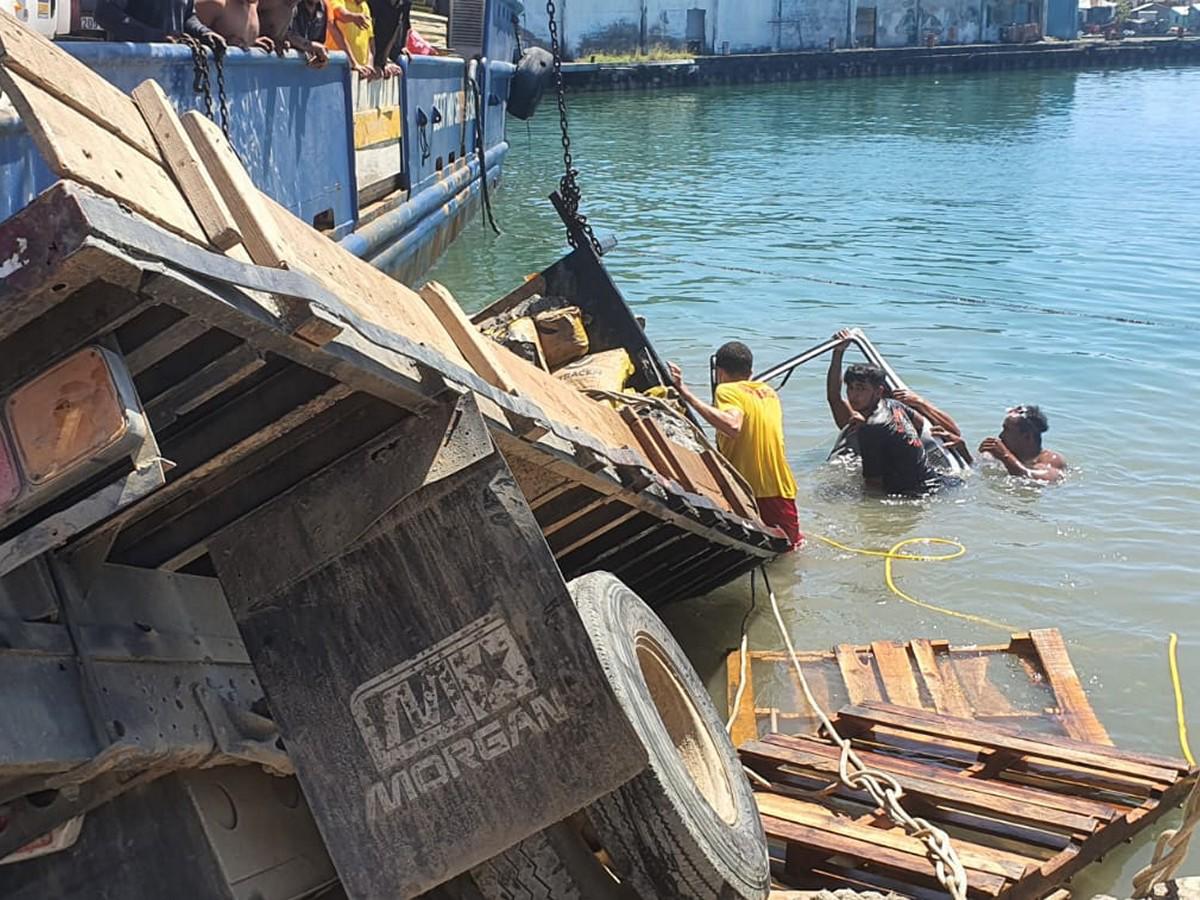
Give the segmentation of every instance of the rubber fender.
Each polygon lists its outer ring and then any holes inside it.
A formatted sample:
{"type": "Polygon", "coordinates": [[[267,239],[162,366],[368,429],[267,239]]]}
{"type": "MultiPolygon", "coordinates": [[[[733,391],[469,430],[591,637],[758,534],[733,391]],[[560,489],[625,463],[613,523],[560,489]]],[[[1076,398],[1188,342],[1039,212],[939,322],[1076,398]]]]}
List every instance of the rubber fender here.
{"type": "Polygon", "coordinates": [[[531,47],[525,50],[517,64],[516,69],[511,80],[507,107],[508,113],[521,120],[526,120],[532,118],[553,75],[553,58],[551,53],[540,47],[531,47]]]}

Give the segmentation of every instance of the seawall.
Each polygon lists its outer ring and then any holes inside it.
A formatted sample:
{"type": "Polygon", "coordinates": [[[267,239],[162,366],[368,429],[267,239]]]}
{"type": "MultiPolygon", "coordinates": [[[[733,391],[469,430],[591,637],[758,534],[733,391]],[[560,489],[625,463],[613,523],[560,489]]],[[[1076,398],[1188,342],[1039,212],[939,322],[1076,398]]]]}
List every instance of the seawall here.
{"type": "Polygon", "coordinates": [[[1049,68],[1094,69],[1171,64],[1200,64],[1200,37],[1127,39],[1120,41],[1088,40],[1009,44],[949,45],[929,48],[915,47],[704,56],[665,62],[625,63],[609,64],[578,62],[563,65],[564,81],[572,91],[596,91],[878,76],[972,72],[995,72],[1049,68]]]}

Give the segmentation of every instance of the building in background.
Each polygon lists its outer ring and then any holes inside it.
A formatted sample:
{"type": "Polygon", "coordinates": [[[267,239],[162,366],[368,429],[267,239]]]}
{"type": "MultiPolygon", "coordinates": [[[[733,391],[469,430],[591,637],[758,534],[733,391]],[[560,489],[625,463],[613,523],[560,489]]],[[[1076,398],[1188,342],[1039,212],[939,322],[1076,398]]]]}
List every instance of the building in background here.
{"type": "MultiPolygon", "coordinates": [[[[586,60],[591,55],[648,53],[658,47],[701,53],[750,53],[857,47],[893,47],[1025,40],[1047,36],[1073,40],[1078,27],[1076,0],[557,0],[558,21],[565,51],[573,59],[586,60]]],[[[547,14],[542,3],[527,3],[522,24],[532,39],[542,43],[548,42],[547,14]]]]}

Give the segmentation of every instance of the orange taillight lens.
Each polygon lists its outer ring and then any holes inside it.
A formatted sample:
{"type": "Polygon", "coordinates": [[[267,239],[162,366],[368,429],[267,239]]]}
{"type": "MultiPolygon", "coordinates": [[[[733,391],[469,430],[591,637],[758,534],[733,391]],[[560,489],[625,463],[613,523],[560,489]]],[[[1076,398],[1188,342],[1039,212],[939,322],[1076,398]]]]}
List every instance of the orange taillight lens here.
{"type": "Polygon", "coordinates": [[[125,406],[103,350],[88,346],[16,390],[7,400],[7,418],[26,479],[34,485],[45,484],[81,462],[102,452],[122,439],[130,427],[125,406]]]}

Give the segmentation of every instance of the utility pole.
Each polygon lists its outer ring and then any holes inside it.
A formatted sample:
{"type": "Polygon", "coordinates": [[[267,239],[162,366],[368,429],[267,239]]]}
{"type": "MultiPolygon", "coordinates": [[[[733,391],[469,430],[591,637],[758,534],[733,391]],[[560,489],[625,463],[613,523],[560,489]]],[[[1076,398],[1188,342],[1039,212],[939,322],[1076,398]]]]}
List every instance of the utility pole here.
{"type": "Polygon", "coordinates": [[[647,0],[641,0],[640,7],[639,49],[639,54],[645,55],[647,51],[647,0]]]}

